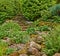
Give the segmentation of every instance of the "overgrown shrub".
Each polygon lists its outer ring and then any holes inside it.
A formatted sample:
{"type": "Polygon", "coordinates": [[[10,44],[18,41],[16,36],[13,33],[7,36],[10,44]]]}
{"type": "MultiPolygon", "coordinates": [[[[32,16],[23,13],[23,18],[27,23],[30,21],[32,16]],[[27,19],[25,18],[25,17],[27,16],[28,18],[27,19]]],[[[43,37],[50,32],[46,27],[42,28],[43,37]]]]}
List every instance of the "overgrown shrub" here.
{"type": "Polygon", "coordinates": [[[60,15],[59,8],[57,8],[53,6],[54,7],[49,8],[49,10],[45,10],[41,12],[42,17],[39,19],[40,21],[53,22],[60,22],[60,15]]]}
{"type": "Polygon", "coordinates": [[[43,48],[43,51],[49,56],[53,56],[54,53],[59,52],[60,52],[60,25],[57,26],[53,29],[55,30],[51,30],[50,34],[43,38],[45,38],[45,48],[43,48]]]}
{"type": "Polygon", "coordinates": [[[46,11],[47,10],[42,11],[42,15],[41,20],[54,22],[60,22],[60,4],[56,4],[56,5],[51,7],[46,11]]]}
{"type": "Polygon", "coordinates": [[[53,6],[50,8],[49,9],[53,16],[58,16],[56,15],[60,16],[60,4],[55,4],[57,5],[53,6]]]}
{"type": "Polygon", "coordinates": [[[12,17],[18,13],[19,13],[20,9],[20,7],[19,0],[9,0],[11,1],[5,0],[1,0],[0,3],[0,23],[4,22],[5,20],[12,17]]]}
{"type": "Polygon", "coordinates": [[[41,11],[46,10],[50,7],[54,5],[55,3],[55,1],[53,0],[47,0],[49,1],[45,0],[20,0],[20,3],[21,11],[25,18],[29,20],[34,20],[40,17],[41,17],[41,11]]]}

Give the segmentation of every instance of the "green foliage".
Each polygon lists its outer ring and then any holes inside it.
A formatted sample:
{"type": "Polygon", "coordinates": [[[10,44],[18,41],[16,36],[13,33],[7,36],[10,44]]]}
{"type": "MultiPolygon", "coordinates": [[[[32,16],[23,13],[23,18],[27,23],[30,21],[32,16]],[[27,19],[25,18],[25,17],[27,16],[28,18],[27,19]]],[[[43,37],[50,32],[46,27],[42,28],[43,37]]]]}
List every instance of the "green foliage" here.
{"type": "Polygon", "coordinates": [[[55,27],[54,30],[51,31],[50,34],[48,34],[45,38],[44,36],[45,40],[45,48],[43,48],[43,50],[48,56],[52,56],[55,52],[60,52],[60,25],[59,25],[55,27]]]}
{"type": "Polygon", "coordinates": [[[42,31],[40,32],[45,31],[50,31],[51,29],[52,28],[46,25],[43,26],[37,26],[31,27],[27,29],[28,34],[36,34],[36,31],[42,31]]]}
{"type": "Polygon", "coordinates": [[[14,43],[26,43],[30,41],[30,39],[29,34],[25,31],[26,32],[21,31],[16,33],[17,37],[15,37],[12,39],[16,42],[14,43]]]}
{"type": "Polygon", "coordinates": [[[7,46],[8,48],[8,44],[0,40],[0,56],[4,56],[4,55],[6,51],[7,46]]]}
{"type": "Polygon", "coordinates": [[[57,5],[50,7],[46,12],[46,9],[43,13],[42,11],[42,20],[47,21],[55,22],[60,23],[60,4],[55,4],[57,5]]]}
{"type": "Polygon", "coordinates": [[[41,17],[41,11],[46,10],[50,7],[54,5],[55,3],[55,1],[53,0],[47,0],[49,1],[45,0],[20,0],[20,5],[22,14],[24,15],[26,19],[31,20],[36,20],[36,19],[41,17]]]}
{"type": "Polygon", "coordinates": [[[5,0],[1,0],[0,3],[0,23],[2,23],[7,19],[13,17],[15,15],[20,11],[20,7],[19,0],[9,0],[11,1],[5,0]]]}
{"type": "Polygon", "coordinates": [[[60,16],[52,16],[53,23],[54,22],[60,23],[60,16]]]}
{"type": "Polygon", "coordinates": [[[17,36],[15,34],[15,32],[17,32],[21,30],[21,27],[16,23],[12,21],[8,22],[6,22],[0,26],[0,38],[8,37],[12,38],[11,37],[17,36]]]}
{"type": "Polygon", "coordinates": [[[52,15],[50,11],[48,10],[44,10],[41,12],[41,16],[42,16],[40,20],[47,21],[52,18],[52,15]]]}
{"type": "Polygon", "coordinates": [[[38,20],[41,21],[45,21],[56,22],[60,22],[60,4],[56,4],[56,5],[49,8],[47,9],[49,10],[45,10],[41,11],[41,15],[42,17],[38,20]]]}
{"type": "MultiPolygon", "coordinates": [[[[43,21],[54,22],[60,22],[60,15],[59,8],[57,8],[51,7],[53,8],[49,8],[49,10],[46,10],[42,11],[41,15],[43,16],[39,19],[39,21],[43,21]]],[[[56,7],[56,6],[55,5],[55,7],[56,7]]],[[[57,7],[58,7],[58,6],[57,5],[57,7]]]]}
{"type": "Polygon", "coordinates": [[[8,55],[14,52],[15,50],[12,48],[7,48],[5,54],[8,55]]]}
{"type": "Polygon", "coordinates": [[[24,43],[28,42],[30,38],[29,39],[29,34],[25,31],[26,32],[21,31],[21,27],[16,23],[12,21],[7,21],[9,22],[6,22],[0,26],[0,33],[1,31],[0,35],[0,39],[5,38],[3,37],[8,37],[12,39],[15,43],[24,43]]]}
{"type": "Polygon", "coordinates": [[[35,31],[34,27],[31,27],[27,29],[28,34],[34,34],[35,32],[35,31]]]}
{"type": "Polygon", "coordinates": [[[58,16],[56,15],[60,16],[60,4],[55,4],[57,5],[53,6],[50,8],[48,9],[51,11],[52,15],[58,16]]]}
{"type": "Polygon", "coordinates": [[[49,27],[50,29],[50,27],[46,25],[38,27],[38,30],[41,31],[50,31],[49,27]]]}

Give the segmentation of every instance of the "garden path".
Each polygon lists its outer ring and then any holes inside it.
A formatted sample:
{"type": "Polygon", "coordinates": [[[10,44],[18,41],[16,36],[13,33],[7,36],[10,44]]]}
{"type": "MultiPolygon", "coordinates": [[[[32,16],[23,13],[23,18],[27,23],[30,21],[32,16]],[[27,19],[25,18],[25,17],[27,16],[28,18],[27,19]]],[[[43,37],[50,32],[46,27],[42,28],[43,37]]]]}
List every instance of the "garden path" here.
{"type": "Polygon", "coordinates": [[[32,22],[25,20],[25,19],[22,15],[18,15],[14,17],[13,20],[14,21],[18,23],[21,27],[24,32],[28,27],[32,25],[33,22],[32,22]]]}

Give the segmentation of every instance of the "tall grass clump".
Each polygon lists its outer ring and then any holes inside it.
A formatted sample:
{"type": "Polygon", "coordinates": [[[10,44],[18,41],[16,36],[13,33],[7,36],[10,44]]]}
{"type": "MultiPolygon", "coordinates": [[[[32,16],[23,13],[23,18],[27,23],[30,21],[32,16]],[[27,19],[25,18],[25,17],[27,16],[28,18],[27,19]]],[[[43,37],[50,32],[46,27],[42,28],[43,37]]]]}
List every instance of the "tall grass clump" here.
{"type": "Polygon", "coordinates": [[[59,52],[60,52],[60,25],[56,26],[54,30],[52,30],[45,38],[44,36],[45,40],[45,48],[43,48],[43,51],[49,56],[53,56],[54,53],[59,52]]]}

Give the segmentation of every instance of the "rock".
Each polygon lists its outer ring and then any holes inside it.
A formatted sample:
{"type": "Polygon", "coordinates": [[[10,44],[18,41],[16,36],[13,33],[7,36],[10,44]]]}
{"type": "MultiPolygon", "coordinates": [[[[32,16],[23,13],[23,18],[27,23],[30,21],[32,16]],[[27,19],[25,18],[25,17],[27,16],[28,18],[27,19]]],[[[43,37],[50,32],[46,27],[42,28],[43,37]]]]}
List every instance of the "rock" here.
{"type": "Polygon", "coordinates": [[[6,37],[3,39],[5,42],[10,42],[10,38],[6,37]]]}
{"type": "Polygon", "coordinates": [[[31,54],[36,56],[40,56],[40,55],[39,51],[35,48],[31,47],[30,49],[29,47],[28,54],[32,55],[31,54]]]}
{"type": "Polygon", "coordinates": [[[34,55],[29,55],[32,56],[36,56],[34,55]]]}
{"type": "Polygon", "coordinates": [[[17,48],[16,44],[12,44],[14,45],[10,45],[9,48],[13,48],[13,49],[17,50],[17,48]]]}
{"type": "Polygon", "coordinates": [[[37,38],[38,36],[38,34],[31,34],[30,37],[33,38],[37,38]]]}
{"type": "Polygon", "coordinates": [[[41,45],[38,44],[32,41],[31,43],[30,41],[30,47],[33,47],[38,49],[39,51],[41,49],[41,45]]]}
{"type": "Polygon", "coordinates": [[[18,56],[29,56],[26,54],[21,54],[18,56]]]}
{"type": "Polygon", "coordinates": [[[27,48],[25,44],[18,44],[17,46],[19,50],[18,53],[21,54],[26,54],[27,52],[27,48]]]}
{"type": "Polygon", "coordinates": [[[52,56],[60,56],[60,53],[54,53],[56,54],[52,56]]]}
{"type": "Polygon", "coordinates": [[[25,48],[25,44],[16,44],[16,45],[18,49],[18,50],[23,49],[25,48]]]}
{"type": "Polygon", "coordinates": [[[10,45],[9,48],[14,48],[16,51],[21,50],[25,48],[25,44],[12,44],[14,45],[10,45]]]}
{"type": "Polygon", "coordinates": [[[39,50],[42,50],[40,49],[45,48],[45,43],[43,42],[40,44],[37,43],[33,41],[30,42],[26,44],[26,47],[29,48],[33,47],[39,50]]]}
{"type": "Polygon", "coordinates": [[[31,37],[31,41],[36,41],[36,40],[38,36],[38,34],[31,34],[30,37],[31,37]]]}
{"type": "Polygon", "coordinates": [[[27,53],[27,49],[25,48],[26,49],[22,49],[17,52],[20,54],[26,54],[27,53]]]}
{"type": "Polygon", "coordinates": [[[41,48],[45,48],[45,43],[42,43],[41,46],[41,48]]]}
{"type": "Polygon", "coordinates": [[[14,41],[8,37],[6,37],[2,40],[5,42],[9,44],[10,45],[14,44],[14,41]]]}
{"type": "Polygon", "coordinates": [[[36,42],[40,44],[44,42],[44,38],[42,36],[38,36],[36,40],[36,42]]]}
{"type": "Polygon", "coordinates": [[[41,55],[44,56],[48,56],[45,54],[41,55]]]}
{"type": "Polygon", "coordinates": [[[10,56],[19,56],[19,53],[17,52],[15,52],[9,55],[10,56]]]}

